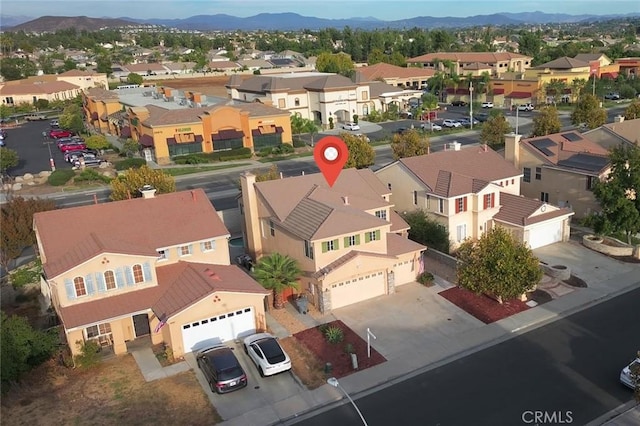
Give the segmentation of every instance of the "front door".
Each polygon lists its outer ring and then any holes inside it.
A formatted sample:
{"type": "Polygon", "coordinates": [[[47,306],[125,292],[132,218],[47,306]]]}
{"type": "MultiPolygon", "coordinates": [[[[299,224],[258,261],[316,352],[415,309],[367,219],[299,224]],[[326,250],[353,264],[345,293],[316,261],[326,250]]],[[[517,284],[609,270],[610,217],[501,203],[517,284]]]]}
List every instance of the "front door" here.
{"type": "Polygon", "coordinates": [[[140,314],[138,315],[134,315],[133,318],[134,328],[136,337],[146,336],[150,334],[150,325],[148,319],[148,314],[140,314]]]}

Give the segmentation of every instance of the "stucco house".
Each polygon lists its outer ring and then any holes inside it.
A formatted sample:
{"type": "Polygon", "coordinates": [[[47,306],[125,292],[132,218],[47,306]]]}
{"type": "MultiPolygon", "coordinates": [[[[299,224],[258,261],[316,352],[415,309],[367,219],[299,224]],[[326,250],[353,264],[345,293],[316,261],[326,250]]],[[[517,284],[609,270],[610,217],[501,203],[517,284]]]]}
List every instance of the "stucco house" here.
{"type": "Polygon", "coordinates": [[[465,68],[477,63],[484,64],[490,68],[492,75],[499,76],[509,71],[522,72],[531,66],[532,57],[526,56],[521,54],[506,52],[435,52],[407,59],[407,64],[420,66],[438,71],[442,71],[451,72],[460,75],[466,75],[465,68]],[[446,65],[446,61],[450,61],[452,65],[450,70],[446,65]]]}
{"type": "Polygon", "coordinates": [[[321,174],[312,174],[256,183],[256,176],[246,172],[241,178],[242,195],[240,201],[240,211],[243,216],[243,234],[248,252],[256,259],[274,252],[288,255],[297,260],[303,272],[299,288],[322,313],[375,297],[395,293],[397,287],[415,280],[421,271],[421,257],[425,247],[407,239],[409,226],[394,210],[390,199],[391,193],[370,170],[345,169],[331,188],[321,174]]]}
{"type": "Polygon", "coordinates": [[[202,189],[159,195],[151,188],[142,188],[143,198],[42,212],[34,215],[34,228],[43,269],[41,291],[57,313],[72,353],[78,355],[82,341],[94,340],[104,349],[119,354],[127,353],[127,343],[149,334],[153,344],[165,342],[177,357],[210,343],[218,343],[244,336],[265,328],[264,298],[268,292],[238,267],[230,264],[228,243],[229,233],[202,189]]]}
{"type": "Polygon", "coordinates": [[[559,241],[566,241],[569,237],[569,222],[572,212],[568,209],[549,205],[544,201],[521,197],[520,191],[521,171],[494,151],[486,146],[461,149],[460,144],[454,143],[447,150],[420,156],[400,159],[376,171],[376,175],[393,193],[391,201],[399,213],[421,209],[430,217],[447,228],[452,249],[456,248],[467,238],[477,239],[485,232],[497,225],[505,227],[521,241],[528,243],[532,249],[559,241]]]}

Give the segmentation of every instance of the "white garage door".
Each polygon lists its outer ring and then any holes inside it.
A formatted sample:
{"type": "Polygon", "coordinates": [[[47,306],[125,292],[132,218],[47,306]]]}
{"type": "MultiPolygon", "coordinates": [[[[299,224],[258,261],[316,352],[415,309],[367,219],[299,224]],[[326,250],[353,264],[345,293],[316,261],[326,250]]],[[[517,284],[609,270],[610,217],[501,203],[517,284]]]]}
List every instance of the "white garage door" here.
{"type": "Polygon", "coordinates": [[[558,242],[562,241],[562,221],[558,222],[550,223],[535,227],[529,229],[529,244],[532,249],[541,247],[558,242]]]}
{"type": "Polygon", "coordinates": [[[394,283],[396,286],[406,284],[415,281],[417,276],[417,269],[419,268],[419,264],[416,259],[415,266],[413,260],[409,260],[396,264],[393,270],[394,272],[394,283]]]}
{"type": "Polygon", "coordinates": [[[254,309],[249,307],[223,314],[206,318],[183,325],[182,330],[184,349],[185,352],[192,352],[210,346],[241,337],[247,336],[256,332],[254,309]]]}
{"type": "Polygon", "coordinates": [[[332,309],[336,309],[342,307],[375,297],[386,294],[386,290],[385,277],[384,273],[381,271],[365,275],[341,282],[332,284],[331,289],[331,301],[332,309]]]}

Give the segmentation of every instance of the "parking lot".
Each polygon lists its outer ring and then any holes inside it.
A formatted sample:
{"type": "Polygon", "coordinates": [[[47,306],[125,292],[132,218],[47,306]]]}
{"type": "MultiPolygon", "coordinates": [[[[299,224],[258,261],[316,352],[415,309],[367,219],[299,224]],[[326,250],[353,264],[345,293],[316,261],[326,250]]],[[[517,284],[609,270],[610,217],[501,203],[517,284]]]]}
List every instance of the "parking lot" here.
{"type": "Polygon", "coordinates": [[[261,377],[255,365],[244,351],[242,343],[228,343],[234,350],[235,355],[247,375],[248,384],[245,388],[221,395],[212,392],[202,372],[199,368],[193,353],[185,354],[185,360],[195,373],[198,381],[222,418],[226,420],[237,417],[256,409],[269,409],[279,411],[279,403],[289,398],[300,394],[304,387],[298,383],[291,372],[286,372],[268,377],[261,377]]]}

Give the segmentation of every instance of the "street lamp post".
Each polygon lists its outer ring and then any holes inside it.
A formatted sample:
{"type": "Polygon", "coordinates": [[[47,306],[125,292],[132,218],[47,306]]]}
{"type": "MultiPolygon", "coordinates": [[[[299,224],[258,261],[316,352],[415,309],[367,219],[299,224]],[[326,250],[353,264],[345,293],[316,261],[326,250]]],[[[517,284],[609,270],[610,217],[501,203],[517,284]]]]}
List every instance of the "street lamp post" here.
{"type": "Polygon", "coordinates": [[[355,409],[360,417],[364,426],[368,426],[368,425],[365,419],[357,406],[345,389],[343,388],[335,377],[330,377],[327,381],[327,383],[334,387],[336,387],[340,389],[348,399],[355,409]]]}
{"type": "Polygon", "coordinates": [[[473,127],[473,119],[474,121],[473,114],[473,84],[471,80],[470,82],[469,88],[470,100],[470,104],[469,102],[470,108],[470,128],[472,131],[473,127]]]}

